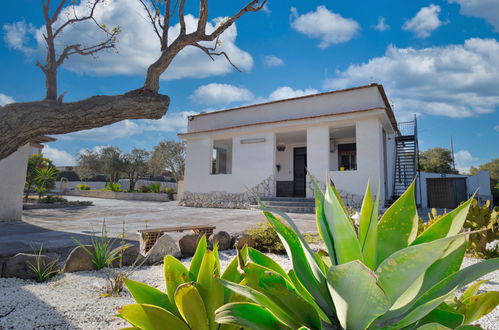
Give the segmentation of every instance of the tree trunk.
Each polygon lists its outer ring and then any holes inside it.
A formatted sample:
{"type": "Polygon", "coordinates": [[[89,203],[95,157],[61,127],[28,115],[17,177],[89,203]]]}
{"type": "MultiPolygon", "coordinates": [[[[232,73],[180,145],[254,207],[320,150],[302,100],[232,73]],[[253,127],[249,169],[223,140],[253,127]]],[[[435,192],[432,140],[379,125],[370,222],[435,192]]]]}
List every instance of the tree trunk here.
{"type": "Polygon", "coordinates": [[[57,75],[55,70],[53,70],[45,72],[46,88],[46,95],[45,99],[48,100],[57,100],[57,75]]]}
{"type": "Polygon", "coordinates": [[[94,96],[81,101],[64,103],[51,100],[21,103],[13,103],[0,107],[0,160],[15,152],[18,148],[43,135],[62,134],[99,127],[127,119],[159,119],[166,113],[171,99],[167,96],[139,89],[122,95],[110,96],[94,96]]]}

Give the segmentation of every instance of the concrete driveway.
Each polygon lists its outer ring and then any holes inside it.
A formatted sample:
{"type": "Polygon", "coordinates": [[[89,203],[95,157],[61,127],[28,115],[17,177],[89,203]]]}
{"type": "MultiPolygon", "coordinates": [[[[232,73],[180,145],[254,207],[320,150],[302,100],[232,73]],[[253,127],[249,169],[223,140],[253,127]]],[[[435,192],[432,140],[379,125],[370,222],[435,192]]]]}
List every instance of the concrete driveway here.
{"type": "MultiPolygon", "coordinates": [[[[185,225],[208,224],[215,225],[217,229],[232,233],[244,231],[259,222],[265,221],[263,214],[257,210],[214,209],[182,207],[176,202],[155,202],[127,201],[66,196],[67,200],[86,200],[94,202],[94,206],[77,208],[24,210],[22,222],[0,222],[0,256],[12,255],[18,252],[32,252],[31,245],[37,246],[43,242],[46,251],[63,252],[75,246],[72,236],[84,242],[89,242],[92,234],[100,231],[105,220],[109,236],[115,237],[121,234],[124,226],[127,239],[135,243],[139,238],[136,231],[140,229],[185,225]]],[[[303,232],[316,232],[315,216],[310,214],[289,214],[303,232]]],[[[178,239],[187,232],[179,233],[170,233],[173,238],[178,239]]]]}

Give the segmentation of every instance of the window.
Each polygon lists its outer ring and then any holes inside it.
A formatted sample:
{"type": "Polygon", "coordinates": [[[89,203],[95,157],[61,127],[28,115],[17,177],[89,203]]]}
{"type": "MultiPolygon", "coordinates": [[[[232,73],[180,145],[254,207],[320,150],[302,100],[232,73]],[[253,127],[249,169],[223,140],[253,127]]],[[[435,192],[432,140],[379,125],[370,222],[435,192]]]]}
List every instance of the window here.
{"type": "Polygon", "coordinates": [[[356,143],[350,143],[348,144],[338,144],[338,159],[339,171],[357,170],[356,157],[356,143]]]}
{"type": "Polygon", "coordinates": [[[232,138],[227,140],[213,140],[212,156],[211,169],[211,174],[231,174],[232,170],[232,138]]]}

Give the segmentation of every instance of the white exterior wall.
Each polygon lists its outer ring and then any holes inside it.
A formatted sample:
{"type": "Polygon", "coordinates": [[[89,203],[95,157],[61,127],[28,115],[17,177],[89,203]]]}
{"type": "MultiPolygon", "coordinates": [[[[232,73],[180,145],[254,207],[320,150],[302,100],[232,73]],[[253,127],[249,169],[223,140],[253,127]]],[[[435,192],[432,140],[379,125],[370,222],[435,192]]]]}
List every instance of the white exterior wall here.
{"type": "Polygon", "coordinates": [[[213,139],[190,140],[186,142],[187,153],[185,175],[185,191],[197,193],[205,193],[215,191],[222,191],[232,193],[243,193],[271,176],[275,176],[275,172],[276,142],[274,133],[268,133],[234,136],[232,142],[232,174],[218,174],[214,175],[210,175],[213,139]],[[258,139],[264,138],[265,142],[257,143],[241,144],[241,140],[248,139],[258,139]]]}
{"type": "Polygon", "coordinates": [[[383,182],[384,182],[383,159],[382,128],[381,123],[377,117],[371,119],[359,120],[356,124],[357,171],[330,171],[329,174],[337,189],[352,194],[363,196],[365,191],[368,180],[370,180],[371,190],[374,196],[379,186],[381,195],[381,201],[387,198],[383,182]]]}
{"type": "MultiPolygon", "coordinates": [[[[319,127],[311,127],[307,128],[307,167],[308,173],[314,177],[319,182],[325,182],[330,166],[329,167],[330,155],[330,141],[329,126],[321,126],[319,127]]],[[[310,185],[310,178],[307,174],[307,184],[306,197],[313,198],[313,191],[310,185]]]]}
{"type": "Polygon", "coordinates": [[[29,155],[32,148],[27,145],[18,149],[17,151],[6,158],[0,161],[0,221],[14,221],[22,219],[22,199],[26,177],[27,161],[29,155]]]}

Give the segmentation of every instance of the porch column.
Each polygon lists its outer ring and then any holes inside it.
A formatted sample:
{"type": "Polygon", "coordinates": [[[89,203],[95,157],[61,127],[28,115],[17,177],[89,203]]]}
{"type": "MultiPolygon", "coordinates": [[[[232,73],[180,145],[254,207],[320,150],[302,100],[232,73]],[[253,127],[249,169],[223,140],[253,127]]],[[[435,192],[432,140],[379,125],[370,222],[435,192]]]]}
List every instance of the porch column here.
{"type": "MultiPolygon", "coordinates": [[[[311,127],[307,128],[307,169],[310,174],[315,177],[316,180],[321,183],[325,183],[328,171],[329,171],[330,153],[330,140],[329,127],[325,126],[319,127],[311,127]]],[[[313,197],[313,191],[311,188],[309,175],[307,175],[307,191],[306,195],[309,199],[313,197]]]]}

